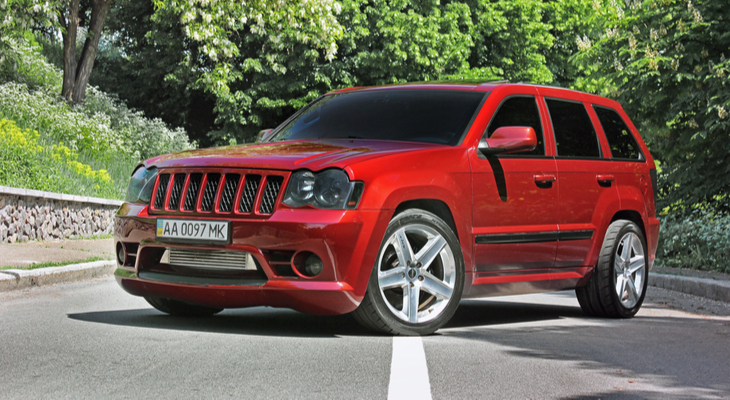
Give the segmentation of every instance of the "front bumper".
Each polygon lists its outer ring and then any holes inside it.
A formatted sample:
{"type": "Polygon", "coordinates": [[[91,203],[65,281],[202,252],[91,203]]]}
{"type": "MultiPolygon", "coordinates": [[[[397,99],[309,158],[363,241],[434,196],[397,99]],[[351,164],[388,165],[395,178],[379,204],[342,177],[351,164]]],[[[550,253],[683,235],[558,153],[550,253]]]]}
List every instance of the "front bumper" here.
{"type": "Polygon", "coordinates": [[[231,221],[231,245],[197,245],[156,241],[155,235],[157,216],[148,214],[148,206],[126,203],[119,210],[115,218],[115,246],[122,246],[129,251],[129,256],[119,262],[115,277],[123,289],[133,295],[169,298],[217,308],[236,308],[258,306],[285,307],[312,314],[343,314],[355,310],[364,296],[370,274],[384,233],[393,210],[378,211],[297,209],[279,209],[269,219],[225,219],[231,221]],[[183,276],[178,272],[164,269],[159,256],[165,249],[177,247],[188,249],[242,251],[250,253],[256,261],[255,276],[245,275],[237,277],[206,276],[204,272],[191,276],[183,276]],[[321,258],[324,266],[322,273],[314,277],[301,276],[286,260],[301,252],[315,253],[321,258]]]}

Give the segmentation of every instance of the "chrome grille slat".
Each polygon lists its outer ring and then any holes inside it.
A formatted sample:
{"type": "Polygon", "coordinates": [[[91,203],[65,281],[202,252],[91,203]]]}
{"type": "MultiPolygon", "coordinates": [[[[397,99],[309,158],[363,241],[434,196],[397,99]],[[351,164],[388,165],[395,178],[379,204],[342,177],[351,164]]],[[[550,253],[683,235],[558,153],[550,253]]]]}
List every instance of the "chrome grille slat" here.
{"type": "Polygon", "coordinates": [[[194,211],[195,207],[197,203],[198,195],[199,190],[202,179],[202,173],[191,173],[190,176],[190,180],[188,185],[188,189],[185,197],[184,208],[185,211],[194,211]]]}
{"type": "Polygon", "coordinates": [[[245,179],[246,179],[243,190],[242,189],[241,199],[239,207],[239,212],[246,213],[252,212],[261,179],[261,175],[246,175],[245,179]]]}
{"type": "Polygon", "coordinates": [[[215,173],[207,174],[207,182],[205,188],[203,192],[203,196],[200,207],[201,211],[212,211],[214,206],[215,198],[220,180],[221,174],[215,173]]]}
{"type": "Polygon", "coordinates": [[[186,174],[182,173],[178,173],[174,175],[173,185],[172,184],[168,206],[169,210],[176,210],[179,208],[182,191],[186,176],[186,174]]]}
{"type": "Polygon", "coordinates": [[[248,253],[244,252],[223,251],[215,250],[198,250],[171,248],[169,251],[169,263],[173,265],[196,268],[208,269],[245,270],[255,269],[255,266],[247,266],[248,253]]]}
{"type": "Polygon", "coordinates": [[[238,185],[240,178],[240,174],[225,174],[225,181],[221,197],[219,209],[222,212],[230,212],[233,208],[233,204],[235,200],[235,195],[238,185]]]}
{"type": "Polygon", "coordinates": [[[159,182],[157,192],[154,203],[154,209],[162,209],[166,195],[170,174],[161,174],[159,178],[159,182]]]}
{"type": "Polygon", "coordinates": [[[283,178],[278,176],[268,176],[265,189],[261,199],[261,204],[259,210],[260,213],[265,214],[269,214],[273,212],[283,180],[283,178]]]}

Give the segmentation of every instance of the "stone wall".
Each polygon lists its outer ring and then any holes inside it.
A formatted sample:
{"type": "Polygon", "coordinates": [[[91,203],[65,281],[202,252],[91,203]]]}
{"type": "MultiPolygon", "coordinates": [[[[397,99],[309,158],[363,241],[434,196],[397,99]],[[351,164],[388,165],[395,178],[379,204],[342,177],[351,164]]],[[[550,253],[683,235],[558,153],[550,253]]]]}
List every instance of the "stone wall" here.
{"type": "Polygon", "coordinates": [[[97,236],[113,233],[113,218],[116,211],[122,203],[122,201],[76,196],[0,186],[0,243],[11,243],[32,240],[49,240],[97,236]]]}

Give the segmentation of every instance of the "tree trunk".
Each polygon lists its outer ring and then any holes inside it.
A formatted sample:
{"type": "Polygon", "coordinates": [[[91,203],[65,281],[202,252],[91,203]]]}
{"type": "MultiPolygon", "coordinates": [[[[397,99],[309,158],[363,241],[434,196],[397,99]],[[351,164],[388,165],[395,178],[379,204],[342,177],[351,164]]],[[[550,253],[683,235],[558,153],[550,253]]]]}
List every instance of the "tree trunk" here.
{"type": "Polygon", "coordinates": [[[85,92],[97,53],[98,47],[106,17],[111,6],[113,0],[92,0],[91,7],[91,17],[87,32],[87,36],[78,63],[76,57],[76,44],[79,21],[79,8],[80,0],[71,0],[68,10],[68,18],[66,22],[63,11],[59,18],[61,24],[65,29],[63,36],[64,45],[63,56],[63,63],[64,71],[62,91],[62,96],[75,104],[81,103],[85,98],[85,92]]]}
{"type": "Polygon", "coordinates": [[[72,0],[69,5],[67,21],[62,11],[59,17],[62,27],[66,30],[63,34],[63,41],[64,45],[63,52],[63,69],[64,73],[63,77],[62,96],[68,100],[71,100],[75,83],[77,62],[76,57],[76,44],[79,21],[78,13],[80,0],[72,0]]]}
{"type": "Polygon", "coordinates": [[[93,2],[90,22],[86,40],[81,55],[78,67],[77,66],[75,83],[72,95],[72,99],[75,104],[81,103],[85,98],[85,92],[97,53],[98,47],[106,17],[111,6],[112,0],[97,0],[93,2]]]}

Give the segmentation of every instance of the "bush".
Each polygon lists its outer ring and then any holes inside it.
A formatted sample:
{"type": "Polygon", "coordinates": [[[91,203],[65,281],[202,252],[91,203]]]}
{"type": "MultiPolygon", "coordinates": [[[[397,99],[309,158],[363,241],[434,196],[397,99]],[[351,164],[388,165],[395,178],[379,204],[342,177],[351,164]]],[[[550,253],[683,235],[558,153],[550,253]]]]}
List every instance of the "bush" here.
{"type": "Polygon", "coordinates": [[[685,218],[671,216],[662,219],[662,223],[657,254],[657,266],[683,268],[730,273],[730,214],[702,209],[695,209],[689,217],[685,218]]]}
{"type": "Polygon", "coordinates": [[[119,197],[110,175],[105,169],[95,169],[79,160],[78,153],[63,145],[42,145],[37,131],[19,128],[14,122],[6,119],[0,119],[0,181],[0,185],[98,197],[119,197]]]}

